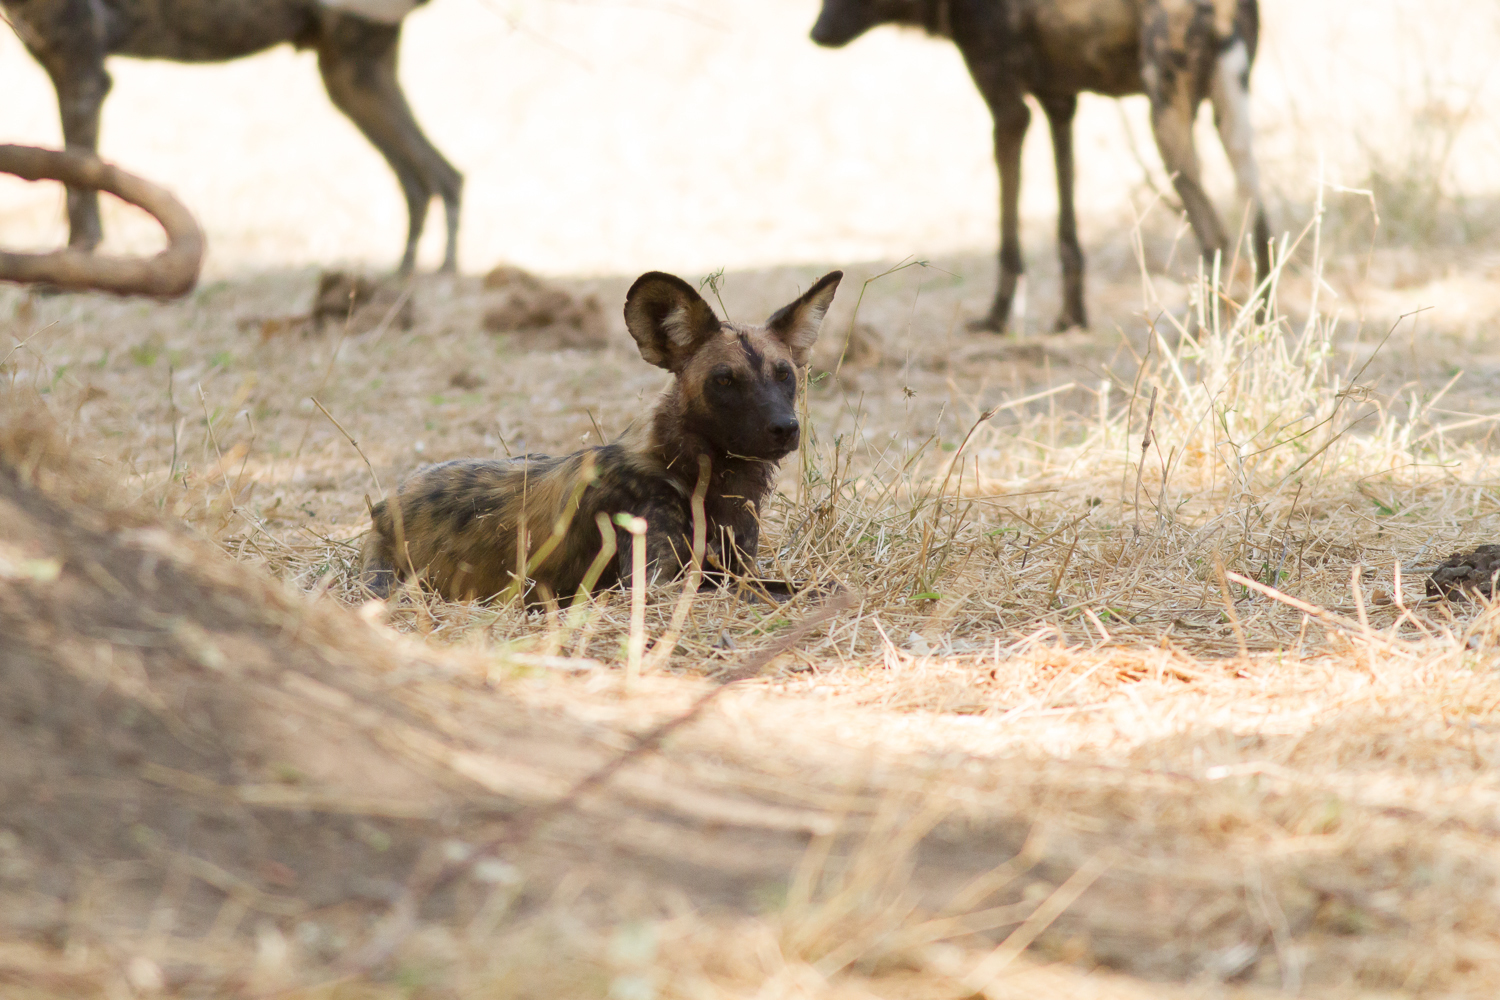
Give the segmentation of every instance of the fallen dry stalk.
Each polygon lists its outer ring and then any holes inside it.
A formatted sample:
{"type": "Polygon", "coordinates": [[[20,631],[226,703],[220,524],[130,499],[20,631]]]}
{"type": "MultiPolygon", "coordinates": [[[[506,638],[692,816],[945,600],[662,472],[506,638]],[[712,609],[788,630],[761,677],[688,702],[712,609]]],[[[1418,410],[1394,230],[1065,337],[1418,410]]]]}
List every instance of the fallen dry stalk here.
{"type": "Polygon", "coordinates": [[[1241,658],[1248,658],[1249,652],[1244,630],[1241,624],[1226,578],[1226,573],[1221,556],[1216,552],[1214,556],[1214,568],[1218,581],[1222,600],[1226,615],[1232,627],[1239,646],[1241,658]]]}
{"type": "Polygon", "coordinates": [[[226,786],[194,774],[154,763],[148,763],[141,768],[141,777],[147,781],[205,797],[260,808],[404,819],[429,819],[433,813],[433,807],[424,804],[392,799],[378,799],[303,789],[285,785],[269,784],[226,786]]]}
{"type": "Polygon", "coordinates": [[[711,472],[710,463],[706,456],[699,456],[700,474],[690,501],[693,526],[691,561],[669,623],[661,636],[653,646],[645,662],[650,669],[655,670],[663,666],[675,648],[703,578],[703,568],[706,550],[707,521],[705,510],[705,499],[711,472]]]}
{"type": "Polygon", "coordinates": [[[1228,579],[1254,590],[1264,595],[1314,617],[1340,630],[1357,634],[1372,643],[1382,646],[1389,652],[1403,652],[1396,643],[1377,634],[1367,625],[1288,595],[1277,589],[1229,570],[1226,574],[1228,579]]]}
{"type": "Polygon", "coordinates": [[[640,675],[645,643],[646,540],[647,523],[645,519],[627,514],[616,514],[616,523],[630,532],[632,544],[631,608],[629,637],[627,643],[627,664],[623,679],[624,691],[629,694],[635,687],[640,675]]]}

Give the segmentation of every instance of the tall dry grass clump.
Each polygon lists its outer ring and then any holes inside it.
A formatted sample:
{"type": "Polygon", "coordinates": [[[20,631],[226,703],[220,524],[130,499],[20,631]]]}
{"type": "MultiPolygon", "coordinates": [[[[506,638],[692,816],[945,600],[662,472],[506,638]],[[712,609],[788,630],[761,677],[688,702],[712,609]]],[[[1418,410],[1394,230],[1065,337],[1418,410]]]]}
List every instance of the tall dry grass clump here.
{"type": "Polygon", "coordinates": [[[1387,604],[1401,566],[1411,576],[1461,542],[1460,522],[1488,502],[1481,485],[1494,475],[1493,461],[1472,435],[1493,425],[1490,415],[1452,415],[1440,408],[1443,391],[1426,397],[1406,386],[1375,386],[1365,371],[1392,331],[1363,331],[1332,309],[1322,282],[1321,208],[1309,226],[1280,247],[1274,270],[1253,289],[1231,282],[1243,260],[1204,270],[1184,309],[1165,306],[1144,266],[1142,278],[1150,335],[1143,348],[1132,345],[1133,375],[1107,371],[1096,387],[1065,384],[1020,400],[971,400],[973,426],[959,442],[943,442],[936,433],[915,448],[883,445],[860,433],[808,434],[797,492],[776,515],[784,527],[772,561],[794,574],[843,579],[886,608],[914,603],[959,622],[1000,611],[999,625],[1027,630],[1044,623],[1098,633],[1109,620],[1136,625],[1156,607],[1222,613],[1223,572],[1235,572],[1273,586],[1293,578],[1316,587],[1317,599],[1349,603],[1348,564],[1384,571],[1387,604]],[[1309,292],[1300,316],[1278,309],[1282,282],[1295,271],[1309,292]],[[1062,393],[1092,393],[1094,405],[1056,406],[1062,393]],[[1335,557],[1342,564],[1342,579],[1321,579],[1335,557]]]}

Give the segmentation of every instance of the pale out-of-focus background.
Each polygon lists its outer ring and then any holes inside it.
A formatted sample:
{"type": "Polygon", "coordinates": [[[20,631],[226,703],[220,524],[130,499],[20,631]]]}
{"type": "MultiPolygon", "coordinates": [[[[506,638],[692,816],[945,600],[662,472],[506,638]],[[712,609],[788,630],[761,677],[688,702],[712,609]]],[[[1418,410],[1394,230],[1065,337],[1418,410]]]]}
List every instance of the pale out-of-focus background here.
{"type": "MultiPolygon", "coordinates": [[[[997,184],[989,147],[989,118],[953,47],[913,32],[879,29],[842,51],[821,51],[806,38],[818,8],[814,0],[436,0],[408,18],[401,67],[411,101],[432,140],[467,175],[461,262],[471,272],[504,260],[550,274],[594,275],[661,267],[699,272],[801,262],[839,262],[991,250],[995,239],[997,184]]],[[[1347,188],[1378,189],[1384,237],[1464,242],[1485,225],[1500,187],[1500,75],[1491,71],[1500,45],[1500,8],[1482,0],[1390,0],[1353,6],[1336,0],[1262,0],[1263,39],[1252,82],[1258,148],[1278,227],[1301,226],[1321,179],[1347,188]]],[[[385,163],[327,101],[311,53],[282,48],[237,63],[199,67],[116,58],[103,127],[102,154],[175,190],[200,217],[211,239],[207,275],[351,262],[384,268],[396,261],[405,227],[405,208],[385,163]]],[[[1077,127],[1085,243],[1096,242],[1150,201],[1145,169],[1164,187],[1140,97],[1120,102],[1085,96],[1077,127]]],[[[11,31],[0,31],[0,141],[57,145],[61,137],[51,85],[11,31]]],[[[58,189],[0,179],[0,242],[12,248],[56,244],[65,234],[58,189]]],[[[1029,228],[1050,227],[1056,204],[1045,125],[1038,115],[1027,143],[1023,208],[1029,228]]],[[[155,227],[114,204],[105,218],[112,248],[150,247],[155,227]]],[[[1200,144],[1218,193],[1229,191],[1228,174],[1204,108],[1200,144]]],[[[422,259],[435,264],[443,235],[433,214],[422,259]]],[[[1359,195],[1331,194],[1351,214],[1359,195]]],[[[1028,254],[1051,256],[1033,237],[1028,254]]]]}

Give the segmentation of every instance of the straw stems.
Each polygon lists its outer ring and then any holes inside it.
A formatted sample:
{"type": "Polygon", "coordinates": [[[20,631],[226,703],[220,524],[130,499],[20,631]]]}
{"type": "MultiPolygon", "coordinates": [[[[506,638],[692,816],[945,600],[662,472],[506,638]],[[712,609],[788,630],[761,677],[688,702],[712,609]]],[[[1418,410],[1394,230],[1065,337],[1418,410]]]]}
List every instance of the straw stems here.
{"type": "Polygon", "coordinates": [[[1229,570],[1226,574],[1227,579],[1240,584],[1316,618],[1325,624],[1349,633],[1360,635],[1369,642],[1381,645],[1389,652],[1403,652],[1400,646],[1375,632],[1368,624],[1350,619],[1286,594],[1275,588],[1229,570]]]}
{"type": "Polygon", "coordinates": [[[678,641],[702,579],[702,569],[706,546],[707,531],[705,501],[711,474],[711,462],[707,456],[699,456],[700,473],[690,504],[693,522],[693,534],[690,566],[668,627],[653,647],[646,665],[652,669],[659,667],[669,658],[678,641]]]}
{"type": "Polygon", "coordinates": [[[1145,428],[1141,440],[1140,453],[1137,471],[1135,497],[1133,505],[1134,513],[1133,538],[1139,538],[1140,532],[1140,497],[1144,466],[1149,448],[1153,440],[1152,429],[1156,408],[1159,387],[1153,386],[1148,411],[1145,428]]]}
{"type": "Polygon", "coordinates": [[[627,643],[627,665],[624,681],[624,692],[629,694],[636,685],[640,673],[645,641],[646,553],[646,533],[648,525],[646,519],[624,513],[615,515],[615,523],[630,533],[632,538],[631,609],[629,637],[627,643]]]}
{"type": "Polygon", "coordinates": [[[1214,555],[1214,567],[1225,612],[1237,640],[1241,659],[1249,659],[1249,651],[1245,633],[1236,610],[1227,578],[1222,556],[1217,551],[1214,555]]]}
{"type": "Polygon", "coordinates": [[[1060,886],[1014,931],[964,978],[964,986],[975,994],[983,995],[1007,968],[1113,864],[1117,853],[1112,848],[1105,848],[1082,865],[1060,886]]]}

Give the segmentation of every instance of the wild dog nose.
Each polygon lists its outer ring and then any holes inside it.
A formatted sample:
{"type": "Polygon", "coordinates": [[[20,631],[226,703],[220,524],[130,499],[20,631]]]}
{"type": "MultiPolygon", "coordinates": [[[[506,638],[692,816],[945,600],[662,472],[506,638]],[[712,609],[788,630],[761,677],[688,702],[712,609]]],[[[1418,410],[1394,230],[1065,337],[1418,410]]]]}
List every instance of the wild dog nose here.
{"type": "Polygon", "coordinates": [[[774,440],[779,444],[785,444],[795,441],[798,435],[799,423],[795,416],[787,416],[772,421],[769,430],[774,440]]]}

